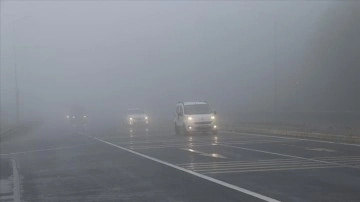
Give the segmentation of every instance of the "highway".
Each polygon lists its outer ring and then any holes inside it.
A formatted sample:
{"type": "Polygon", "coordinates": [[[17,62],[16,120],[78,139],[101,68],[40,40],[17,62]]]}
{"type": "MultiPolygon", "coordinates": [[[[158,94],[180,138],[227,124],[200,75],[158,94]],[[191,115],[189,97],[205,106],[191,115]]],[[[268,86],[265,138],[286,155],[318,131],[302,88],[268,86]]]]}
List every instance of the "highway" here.
{"type": "Polygon", "coordinates": [[[312,201],[360,201],[360,145],[354,145],[307,140],[252,134],[228,132],[223,128],[217,135],[199,134],[188,136],[176,136],[171,124],[152,126],[148,128],[127,128],[123,127],[93,130],[78,130],[58,125],[43,125],[30,133],[9,141],[1,142],[1,161],[12,159],[17,165],[20,184],[20,196],[22,201],[164,201],[312,201]]]}

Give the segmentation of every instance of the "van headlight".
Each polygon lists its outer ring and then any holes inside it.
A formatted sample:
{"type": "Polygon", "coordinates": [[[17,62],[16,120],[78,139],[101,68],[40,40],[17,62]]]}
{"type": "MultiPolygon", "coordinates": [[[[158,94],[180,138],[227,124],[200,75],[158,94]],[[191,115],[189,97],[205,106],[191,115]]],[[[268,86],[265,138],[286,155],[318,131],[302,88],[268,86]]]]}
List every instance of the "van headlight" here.
{"type": "Polygon", "coordinates": [[[145,120],[148,120],[148,118],[149,117],[145,116],[145,120]]]}
{"type": "Polygon", "coordinates": [[[128,119],[131,121],[134,119],[131,117],[128,119]]]}
{"type": "Polygon", "coordinates": [[[215,116],[211,116],[211,120],[215,120],[215,116]]]}
{"type": "Polygon", "coordinates": [[[192,121],[193,118],[190,116],[186,119],[188,119],[188,121],[192,121]]]}

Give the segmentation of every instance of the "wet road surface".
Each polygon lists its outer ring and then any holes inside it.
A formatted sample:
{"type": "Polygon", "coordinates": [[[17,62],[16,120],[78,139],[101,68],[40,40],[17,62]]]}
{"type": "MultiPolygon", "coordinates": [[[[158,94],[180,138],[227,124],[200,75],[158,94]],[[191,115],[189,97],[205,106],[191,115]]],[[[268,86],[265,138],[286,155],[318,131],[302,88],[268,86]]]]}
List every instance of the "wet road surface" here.
{"type": "Polygon", "coordinates": [[[217,135],[201,134],[190,136],[176,136],[171,127],[165,126],[155,126],[148,128],[121,128],[105,130],[76,130],[66,127],[47,125],[19,138],[1,143],[1,159],[13,159],[17,162],[21,183],[21,200],[26,201],[277,201],[360,201],[360,146],[268,136],[220,131],[217,135]]]}

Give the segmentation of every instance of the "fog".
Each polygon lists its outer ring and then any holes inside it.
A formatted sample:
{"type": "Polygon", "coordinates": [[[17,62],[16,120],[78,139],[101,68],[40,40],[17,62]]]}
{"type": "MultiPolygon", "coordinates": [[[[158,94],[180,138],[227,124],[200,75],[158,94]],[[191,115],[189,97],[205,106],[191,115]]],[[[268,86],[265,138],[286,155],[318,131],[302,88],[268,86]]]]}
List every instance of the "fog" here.
{"type": "Polygon", "coordinates": [[[359,111],[360,91],[360,23],[360,2],[312,1],[257,1],[253,2],[241,1],[218,2],[212,1],[163,2],[93,1],[1,1],[1,115],[3,120],[14,120],[16,104],[15,78],[14,69],[16,65],[18,80],[20,115],[21,119],[64,117],[69,107],[73,105],[83,106],[94,116],[106,119],[119,116],[128,108],[140,107],[155,117],[171,118],[178,101],[207,100],[218,113],[223,115],[236,112],[311,111],[359,111]]]}

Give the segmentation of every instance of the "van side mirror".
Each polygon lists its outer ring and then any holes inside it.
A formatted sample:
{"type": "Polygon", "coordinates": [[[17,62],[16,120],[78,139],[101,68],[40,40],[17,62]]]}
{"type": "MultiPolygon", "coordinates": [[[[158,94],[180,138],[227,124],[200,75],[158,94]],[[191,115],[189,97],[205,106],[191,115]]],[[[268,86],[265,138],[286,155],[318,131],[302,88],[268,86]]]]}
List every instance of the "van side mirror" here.
{"type": "Polygon", "coordinates": [[[213,112],[215,116],[217,113],[216,111],[213,112]]]}

